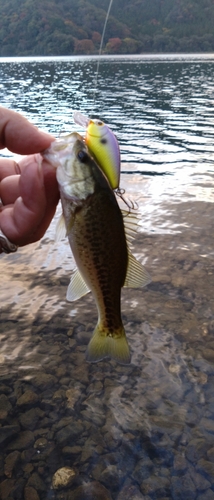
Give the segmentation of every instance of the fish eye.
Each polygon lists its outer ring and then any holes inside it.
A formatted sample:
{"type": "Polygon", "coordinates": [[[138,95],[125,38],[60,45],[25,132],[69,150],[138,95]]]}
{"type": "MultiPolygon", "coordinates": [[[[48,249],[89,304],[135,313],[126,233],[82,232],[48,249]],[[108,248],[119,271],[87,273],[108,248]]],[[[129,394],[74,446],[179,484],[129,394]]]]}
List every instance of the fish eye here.
{"type": "Polygon", "coordinates": [[[107,139],[106,138],[102,138],[100,141],[101,144],[107,144],[107,139]]]}
{"type": "Polygon", "coordinates": [[[98,121],[97,123],[100,127],[101,125],[102,127],[103,123],[102,121],[98,121]]]}
{"type": "Polygon", "coordinates": [[[83,150],[80,150],[77,155],[77,156],[80,161],[80,162],[85,163],[87,161],[88,157],[87,153],[83,150]]]}

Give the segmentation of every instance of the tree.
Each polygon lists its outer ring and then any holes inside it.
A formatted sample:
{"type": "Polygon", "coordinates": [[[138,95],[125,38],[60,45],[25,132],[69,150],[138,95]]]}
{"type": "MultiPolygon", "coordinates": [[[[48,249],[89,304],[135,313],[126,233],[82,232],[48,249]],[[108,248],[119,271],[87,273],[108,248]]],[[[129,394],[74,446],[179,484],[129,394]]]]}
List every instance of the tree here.
{"type": "Polygon", "coordinates": [[[105,52],[109,53],[110,54],[115,54],[120,52],[121,44],[122,46],[122,41],[121,39],[117,37],[118,38],[110,38],[108,41],[108,42],[105,47],[105,52]]]}
{"type": "Polygon", "coordinates": [[[86,39],[82,39],[84,40],[75,40],[74,54],[93,54],[95,50],[94,44],[93,44],[92,40],[86,39]]]}
{"type": "Polygon", "coordinates": [[[128,37],[122,40],[122,52],[126,54],[133,54],[137,52],[139,48],[139,42],[132,38],[128,37]]]}

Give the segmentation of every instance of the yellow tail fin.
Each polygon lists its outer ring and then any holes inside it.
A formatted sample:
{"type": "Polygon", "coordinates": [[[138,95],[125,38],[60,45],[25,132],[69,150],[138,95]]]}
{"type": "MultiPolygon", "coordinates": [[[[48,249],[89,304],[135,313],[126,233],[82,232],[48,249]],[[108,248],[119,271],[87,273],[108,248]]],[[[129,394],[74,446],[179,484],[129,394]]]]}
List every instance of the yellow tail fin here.
{"type": "Polygon", "coordinates": [[[90,341],[87,349],[86,356],[87,361],[92,362],[98,362],[106,357],[110,357],[119,363],[124,364],[129,364],[131,359],[130,352],[124,329],[122,326],[119,330],[112,335],[108,335],[107,331],[101,329],[100,326],[97,326],[94,331],[91,341],[90,341]]]}

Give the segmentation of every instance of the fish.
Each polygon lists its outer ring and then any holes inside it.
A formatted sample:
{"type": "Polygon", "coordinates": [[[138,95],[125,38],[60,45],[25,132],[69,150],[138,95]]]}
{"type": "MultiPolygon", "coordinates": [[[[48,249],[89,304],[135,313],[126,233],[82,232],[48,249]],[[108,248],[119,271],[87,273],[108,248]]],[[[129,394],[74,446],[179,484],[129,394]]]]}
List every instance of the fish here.
{"type": "Polygon", "coordinates": [[[85,140],[87,146],[91,154],[107,177],[113,190],[119,188],[120,178],[120,150],[117,138],[110,128],[102,121],[98,119],[90,119],[78,111],[75,111],[73,115],[74,122],[86,129],[85,140]]]}
{"type": "Polygon", "coordinates": [[[125,230],[124,220],[130,217],[124,215],[119,206],[114,192],[107,177],[93,157],[82,136],[75,132],[52,142],[50,147],[43,153],[43,157],[56,168],[56,174],[60,192],[63,214],[58,223],[57,234],[59,238],[67,234],[69,242],[77,267],[71,278],[66,297],[68,301],[75,301],[91,291],[97,307],[98,315],[98,320],[86,352],[86,359],[90,362],[96,362],[109,357],[122,364],[129,364],[131,359],[130,350],[121,316],[121,290],[123,286],[138,287],[144,286],[151,281],[150,275],[131,253],[129,243],[133,237],[134,225],[131,217],[125,230]]]}

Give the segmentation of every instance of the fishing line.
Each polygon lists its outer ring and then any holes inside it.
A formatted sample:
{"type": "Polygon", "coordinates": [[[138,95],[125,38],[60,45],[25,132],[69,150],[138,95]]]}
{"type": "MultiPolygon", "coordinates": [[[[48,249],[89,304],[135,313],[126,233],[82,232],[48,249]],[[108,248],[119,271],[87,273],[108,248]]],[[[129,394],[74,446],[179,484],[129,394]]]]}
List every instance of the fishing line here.
{"type": "Polygon", "coordinates": [[[93,109],[95,106],[95,100],[98,83],[98,78],[100,62],[100,57],[102,53],[103,46],[105,33],[108,20],[110,12],[112,6],[113,0],[110,0],[109,2],[109,6],[107,11],[103,29],[101,39],[98,55],[97,67],[96,70],[94,82],[94,86],[93,103],[93,109]]]}

